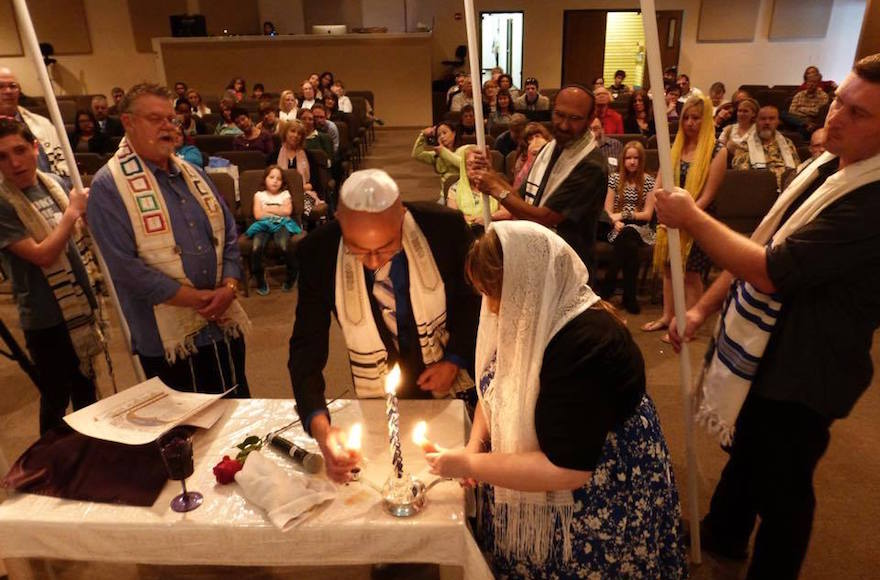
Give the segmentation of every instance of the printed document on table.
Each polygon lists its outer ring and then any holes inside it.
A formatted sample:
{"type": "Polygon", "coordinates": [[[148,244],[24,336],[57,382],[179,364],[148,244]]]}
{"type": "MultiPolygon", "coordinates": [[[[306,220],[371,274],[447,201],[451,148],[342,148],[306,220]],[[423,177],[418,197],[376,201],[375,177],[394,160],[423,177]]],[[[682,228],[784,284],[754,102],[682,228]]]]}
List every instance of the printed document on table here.
{"type": "Polygon", "coordinates": [[[175,426],[183,424],[194,424],[207,429],[222,415],[222,408],[207,409],[226,393],[212,394],[202,394],[176,391],[167,386],[158,378],[152,378],[64,417],[65,421],[75,430],[87,436],[130,445],[139,445],[151,442],[175,426]]]}

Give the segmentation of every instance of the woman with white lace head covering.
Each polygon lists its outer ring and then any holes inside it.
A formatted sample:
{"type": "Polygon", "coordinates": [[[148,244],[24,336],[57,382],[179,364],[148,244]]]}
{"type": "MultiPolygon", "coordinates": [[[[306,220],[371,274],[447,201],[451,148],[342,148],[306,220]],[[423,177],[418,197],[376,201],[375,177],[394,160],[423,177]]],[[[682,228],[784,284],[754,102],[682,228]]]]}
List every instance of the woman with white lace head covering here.
{"type": "Polygon", "coordinates": [[[486,235],[474,244],[467,261],[467,272],[475,288],[484,294],[476,350],[480,397],[468,446],[460,450],[441,450],[426,456],[435,474],[486,484],[477,536],[491,556],[495,573],[501,577],[562,578],[591,576],[682,578],[687,570],[679,538],[680,509],[668,452],[653,404],[645,392],[644,360],[627,329],[589,287],[587,269],[574,251],[555,233],[530,221],[493,223],[486,235]]]}

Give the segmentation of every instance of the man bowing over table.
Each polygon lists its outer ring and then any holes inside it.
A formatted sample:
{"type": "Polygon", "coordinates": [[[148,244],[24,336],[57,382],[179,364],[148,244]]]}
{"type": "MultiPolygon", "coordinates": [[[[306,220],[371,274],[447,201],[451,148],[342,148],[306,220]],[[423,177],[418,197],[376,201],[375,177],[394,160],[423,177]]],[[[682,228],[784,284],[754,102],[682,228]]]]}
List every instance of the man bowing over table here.
{"type": "Polygon", "coordinates": [[[402,203],[396,183],[384,171],[372,169],[354,172],[341,188],[337,221],[317,229],[300,244],[298,251],[300,266],[299,295],[288,363],[298,412],[304,427],[319,443],[331,478],[339,482],[346,481],[356,461],[344,449],[341,431],[332,426],[324,395],[325,387],[322,371],[328,359],[330,312],[334,313],[342,329],[348,352],[356,395],[362,398],[383,397],[385,375],[397,363],[403,374],[397,393],[400,398],[430,398],[462,393],[473,387],[473,358],[481,300],[464,279],[464,261],[473,239],[461,213],[429,203],[402,203]]]}

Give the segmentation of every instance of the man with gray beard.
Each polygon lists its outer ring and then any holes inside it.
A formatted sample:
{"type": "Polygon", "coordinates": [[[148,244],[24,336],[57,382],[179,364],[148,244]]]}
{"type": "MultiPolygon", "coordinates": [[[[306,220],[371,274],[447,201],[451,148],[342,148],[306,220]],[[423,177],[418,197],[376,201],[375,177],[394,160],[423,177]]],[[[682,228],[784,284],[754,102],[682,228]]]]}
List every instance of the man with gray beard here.
{"type": "Polygon", "coordinates": [[[780,123],[779,111],[775,106],[767,105],[760,108],[756,123],[756,129],[752,136],[741,143],[734,152],[731,162],[732,169],[768,169],[776,175],[778,184],[781,190],[781,179],[786,170],[797,168],[800,162],[796,148],[792,141],[777,131],[780,123]]]}

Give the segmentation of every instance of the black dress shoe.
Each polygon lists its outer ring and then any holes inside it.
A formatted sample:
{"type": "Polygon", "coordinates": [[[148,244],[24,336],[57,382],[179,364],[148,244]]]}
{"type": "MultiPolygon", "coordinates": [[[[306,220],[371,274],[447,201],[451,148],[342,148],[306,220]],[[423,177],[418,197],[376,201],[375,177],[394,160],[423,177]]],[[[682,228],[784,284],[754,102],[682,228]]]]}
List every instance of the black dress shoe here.
{"type": "MultiPolygon", "coordinates": [[[[703,522],[700,526],[700,536],[701,550],[709,553],[716,557],[720,557],[730,560],[742,562],[747,561],[749,557],[748,546],[736,547],[720,542],[711,532],[710,528],[703,522]]],[[[691,532],[688,520],[682,520],[683,527],[682,540],[687,547],[690,548],[691,532]]]]}

